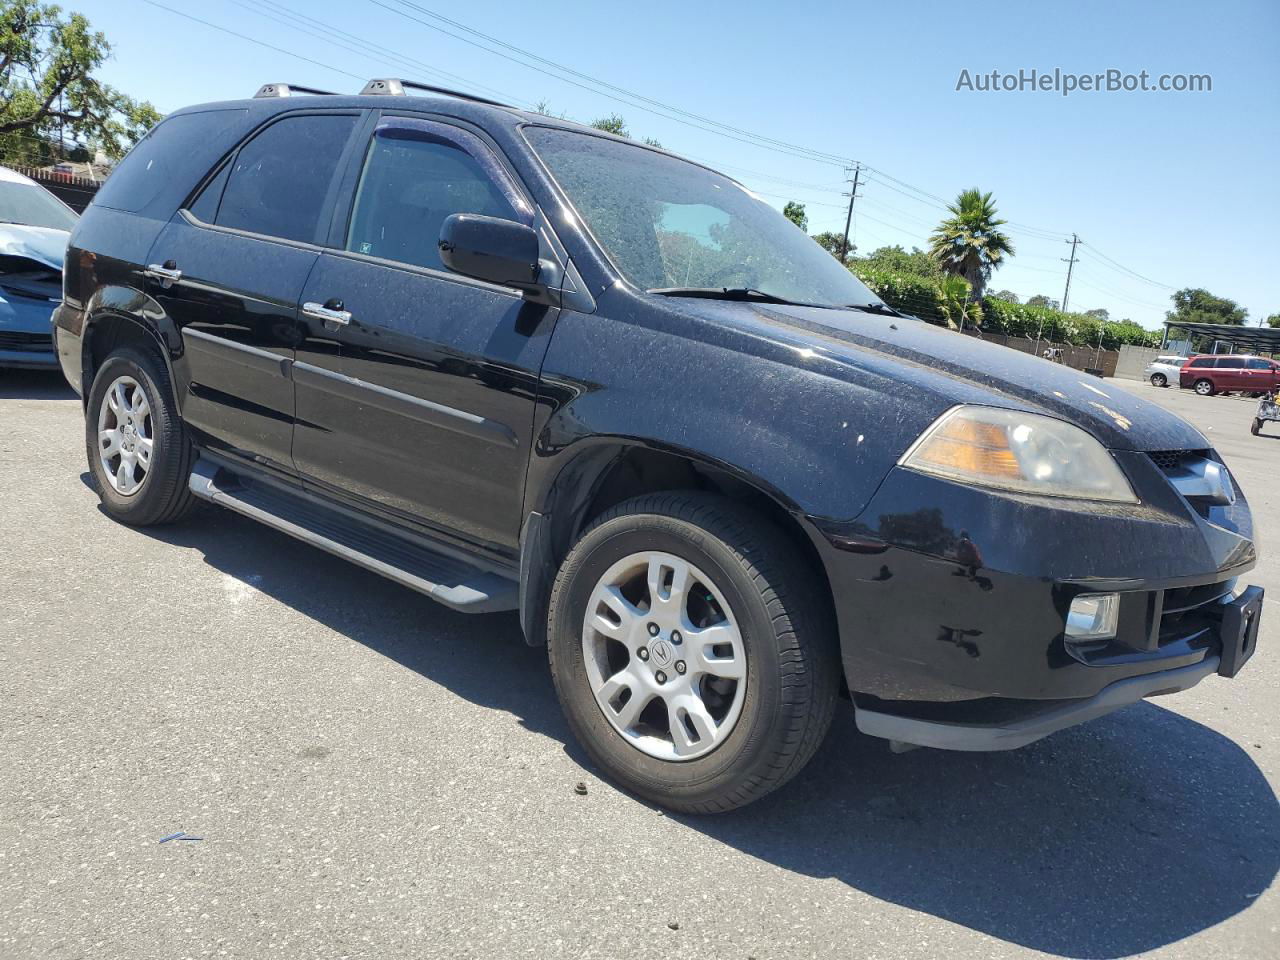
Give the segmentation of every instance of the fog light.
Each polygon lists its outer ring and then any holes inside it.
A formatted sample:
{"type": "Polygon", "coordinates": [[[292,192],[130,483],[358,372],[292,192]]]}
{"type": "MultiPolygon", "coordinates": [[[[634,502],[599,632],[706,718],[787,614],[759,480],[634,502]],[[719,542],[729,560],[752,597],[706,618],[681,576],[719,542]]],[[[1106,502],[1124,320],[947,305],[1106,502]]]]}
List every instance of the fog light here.
{"type": "Polygon", "coordinates": [[[1073,642],[1095,641],[1114,637],[1116,633],[1119,601],[1118,594],[1088,594],[1077,597],[1072,603],[1068,614],[1066,628],[1066,638],[1073,642]]]}

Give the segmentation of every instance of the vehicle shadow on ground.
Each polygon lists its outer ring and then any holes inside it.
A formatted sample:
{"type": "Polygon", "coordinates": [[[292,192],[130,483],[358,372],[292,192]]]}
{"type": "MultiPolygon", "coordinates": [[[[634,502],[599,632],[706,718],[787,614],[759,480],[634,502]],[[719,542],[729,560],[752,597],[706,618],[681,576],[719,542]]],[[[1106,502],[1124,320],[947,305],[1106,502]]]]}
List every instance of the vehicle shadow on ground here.
{"type": "Polygon", "coordinates": [[[73,399],[76,395],[60,372],[55,370],[39,370],[0,368],[0,399],[73,399]]]}
{"type": "MultiPolygon", "coordinates": [[[[1272,882],[1280,865],[1280,805],[1249,751],[1199,723],[1147,702],[1012,753],[968,754],[923,750],[893,756],[883,742],[856,734],[850,705],[841,703],[832,733],[809,768],[785,789],[746,809],[716,817],[673,817],[689,828],[788,871],[840,881],[879,899],[945,919],[1006,941],[1068,958],[1118,958],[1179,941],[1247,909],[1272,882]]],[[[203,507],[187,524],[138,532],[174,545],[199,550],[210,565],[477,704],[510,712],[527,728],[560,740],[577,763],[592,765],[572,739],[557,705],[542,650],[525,646],[515,614],[466,616],[230,512],[203,507]]]]}

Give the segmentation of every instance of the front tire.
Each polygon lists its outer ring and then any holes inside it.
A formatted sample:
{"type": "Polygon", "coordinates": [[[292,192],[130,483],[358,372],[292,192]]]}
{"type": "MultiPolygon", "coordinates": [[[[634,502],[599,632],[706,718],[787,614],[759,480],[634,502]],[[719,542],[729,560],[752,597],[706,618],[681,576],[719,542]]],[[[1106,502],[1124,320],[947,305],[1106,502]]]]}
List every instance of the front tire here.
{"type": "Polygon", "coordinates": [[[784,535],[761,517],[720,498],[694,493],[646,495],[621,504],[597,519],[569,552],[553,585],[549,614],[548,649],[553,680],[570,727],[595,762],[624,787],[656,804],[689,813],[721,812],[749,803],[784,784],[808,762],[830,725],[839,682],[839,661],[827,603],[804,556],[784,535]]]}
{"type": "Polygon", "coordinates": [[[129,525],[144,526],[174,522],[186,514],[195,503],[188,486],[194,452],[177,411],[167,367],[152,353],[126,347],[111,355],[96,372],[86,406],[86,449],[90,472],[105,511],[113,518],[129,525]]]}
{"type": "Polygon", "coordinates": [[[1194,391],[1201,396],[1212,396],[1215,392],[1212,381],[1205,379],[1200,379],[1195,381],[1194,386],[1194,391]]]}
{"type": "Polygon", "coordinates": [[[1163,388],[1168,386],[1168,381],[1166,376],[1160,373],[1156,373],[1150,376],[1150,380],[1151,384],[1156,387],[1163,388]]]}
{"type": "Polygon", "coordinates": [[[1255,418],[1252,423],[1250,433],[1255,436],[1259,435],[1262,429],[1263,422],[1260,418],[1255,418]]]}

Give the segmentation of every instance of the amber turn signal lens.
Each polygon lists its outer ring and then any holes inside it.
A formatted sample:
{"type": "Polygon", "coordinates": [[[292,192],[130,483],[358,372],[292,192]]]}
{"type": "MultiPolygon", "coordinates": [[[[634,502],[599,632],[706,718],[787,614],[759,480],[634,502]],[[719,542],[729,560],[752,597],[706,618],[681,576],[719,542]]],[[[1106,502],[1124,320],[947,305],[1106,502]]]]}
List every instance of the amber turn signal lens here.
{"type": "Polygon", "coordinates": [[[946,473],[956,472],[972,476],[996,479],[1019,479],[1022,475],[1022,470],[1009,444],[1007,428],[1001,425],[953,417],[924,441],[915,453],[914,460],[917,464],[946,473]]]}

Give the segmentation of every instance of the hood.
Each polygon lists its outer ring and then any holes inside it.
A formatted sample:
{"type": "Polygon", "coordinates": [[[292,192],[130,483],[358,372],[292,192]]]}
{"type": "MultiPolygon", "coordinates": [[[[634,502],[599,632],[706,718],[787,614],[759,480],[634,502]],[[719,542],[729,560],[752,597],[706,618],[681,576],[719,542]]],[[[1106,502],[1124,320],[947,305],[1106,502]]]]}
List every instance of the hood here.
{"type": "Polygon", "coordinates": [[[0,224],[0,257],[19,257],[29,259],[56,270],[62,269],[70,232],[57,229],[18,224],[0,224]]]}
{"type": "Polygon", "coordinates": [[[788,346],[804,348],[846,367],[865,370],[901,383],[903,389],[934,395],[945,407],[959,403],[982,403],[1049,415],[1083,427],[1112,449],[1149,451],[1209,448],[1210,444],[1199,431],[1174,414],[1103,379],[1005,346],[983,341],[913,319],[882,316],[857,311],[691,299],[682,303],[687,312],[746,329],[751,334],[785,342],[788,346]]]}

